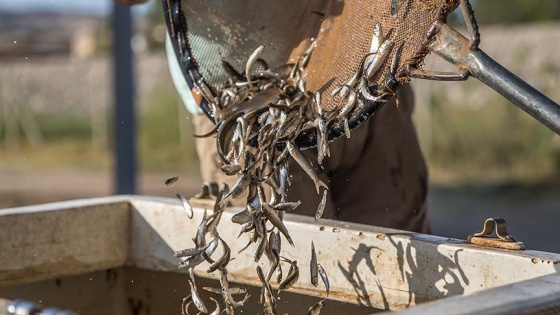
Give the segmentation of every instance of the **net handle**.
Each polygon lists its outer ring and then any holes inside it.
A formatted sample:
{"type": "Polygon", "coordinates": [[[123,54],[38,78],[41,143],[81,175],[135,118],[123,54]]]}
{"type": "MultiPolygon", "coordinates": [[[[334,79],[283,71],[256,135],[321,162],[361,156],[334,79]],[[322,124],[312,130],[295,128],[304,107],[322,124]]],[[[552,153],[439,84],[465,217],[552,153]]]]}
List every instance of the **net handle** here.
{"type": "Polygon", "coordinates": [[[555,102],[502,66],[482,51],[478,49],[473,50],[469,48],[470,43],[468,39],[451,27],[446,24],[441,24],[435,36],[435,40],[430,44],[428,48],[437,55],[447,61],[455,65],[460,69],[467,69],[470,75],[474,77],[494,90],[519,107],[551,130],[560,136],[560,105],[555,102]]]}

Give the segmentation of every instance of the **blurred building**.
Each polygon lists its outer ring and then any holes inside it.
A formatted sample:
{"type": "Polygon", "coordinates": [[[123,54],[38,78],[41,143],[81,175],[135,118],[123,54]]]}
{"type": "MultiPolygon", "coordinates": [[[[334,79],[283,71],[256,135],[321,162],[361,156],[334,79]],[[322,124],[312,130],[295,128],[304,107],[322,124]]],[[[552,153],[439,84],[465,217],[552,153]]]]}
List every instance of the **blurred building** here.
{"type": "Polygon", "coordinates": [[[103,39],[100,35],[105,21],[103,17],[72,15],[49,13],[28,13],[24,14],[0,13],[0,59],[29,57],[36,56],[67,56],[83,58],[91,56],[97,52],[103,39]]]}

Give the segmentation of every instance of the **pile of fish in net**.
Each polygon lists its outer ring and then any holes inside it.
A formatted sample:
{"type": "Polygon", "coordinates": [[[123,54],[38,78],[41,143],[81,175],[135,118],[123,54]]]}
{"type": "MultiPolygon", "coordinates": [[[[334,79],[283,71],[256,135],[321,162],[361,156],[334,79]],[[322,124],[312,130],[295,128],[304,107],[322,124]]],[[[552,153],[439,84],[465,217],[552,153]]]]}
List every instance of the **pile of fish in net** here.
{"type": "MultiPolygon", "coordinates": [[[[227,266],[231,259],[231,251],[226,241],[220,237],[217,227],[230,198],[238,198],[246,193],[246,208],[232,217],[232,222],[240,225],[240,235],[247,234],[250,242],[239,252],[246,250],[252,243],[256,244],[254,255],[257,275],[262,283],[261,298],[264,314],[276,314],[276,299],[270,283],[275,280],[279,285],[279,290],[289,290],[299,279],[299,269],[297,261],[281,256],[281,236],[292,246],[296,246],[283,222],[283,213],[297,209],[301,202],[289,202],[286,197],[286,191],[290,184],[288,162],[290,155],[313,180],[318,195],[322,192],[322,199],[317,209],[315,219],[320,218],[325,207],[328,188],[316,175],[310,162],[295,144],[295,139],[303,132],[313,129],[317,132],[318,160],[319,165],[329,155],[327,130],[331,124],[343,122],[346,126],[346,136],[350,136],[347,120],[348,114],[363,104],[360,95],[371,101],[383,101],[389,93],[394,94],[390,80],[383,86],[368,87],[368,81],[381,67],[393,45],[390,39],[384,39],[379,24],[374,33],[378,40],[372,44],[371,53],[365,56],[358,72],[333,91],[346,103],[339,108],[328,112],[322,110],[320,92],[312,93],[306,89],[305,68],[314,48],[314,44],[293,64],[286,64],[274,69],[268,69],[267,63],[258,57],[263,48],[259,47],[248,59],[244,74],[239,73],[224,60],[223,65],[230,78],[215,98],[203,83],[199,82],[198,87],[211,105],[217,127],[203,137],[215,136],[218,154],[222,164],[221,170],[227,175],[238,176],[237,182],[230,188],[226,185],[219,191],[212,214],[205,213],[194,238],[194,247],[176,252],[175,257],[185,258],[178,267],[188,271],[191,295],[184,300],[183,313],[188,314],[189,305],[194,304],[200,313],[208,313],[208,308],[199,296],[194,268],[205,261],[209,263],[208,273],[219,272],[220,288],[203,288],[222,295],[226,313],[234,315],[234,309],[243,305],[250,297],[245,288],[229,287],[227,266]],[[264,255],[268,261],[268,267],[265,272],[258,264],[264,255]],[[283,277],[281,263],[289,264],[289,273],[283,277]],[[213,254],[220,245],[223,251],[217,258],[213,254]],[[244,295],[241,299],[235,300],[233,295],[244,295]]],[[[326,272],[317,261],[313,242],[310,265],[311,283],[318,286],[318,276],[322,278],[328,294],[329,284],[326,272]]],[[[322,300],[309,309],[309,314],[319,314],[323,305],[322,300]]],[[[191,219],[192,211],[186,199],[178,195],[191,219]]],[[[218,302],[212,299],[217,308],[210,314],[218,314],[222,311],[218,302]]]]}

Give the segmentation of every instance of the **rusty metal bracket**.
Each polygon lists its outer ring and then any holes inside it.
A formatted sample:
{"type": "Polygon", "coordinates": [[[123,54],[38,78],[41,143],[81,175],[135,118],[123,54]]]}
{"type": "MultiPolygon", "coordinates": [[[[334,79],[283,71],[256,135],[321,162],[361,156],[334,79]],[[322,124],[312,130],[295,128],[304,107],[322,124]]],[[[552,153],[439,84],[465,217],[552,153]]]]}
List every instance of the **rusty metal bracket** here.
{"type": "Polygon", "coordinates": [[[499,248],[514,250],[524,250],[525,248],[523,242],[519,242],[512,236],[508,234],[506,221],[502,218],[497,217],[495,218],[490,218],[486,220],[482,231],[469,236],[468,235],[467,242],[469,243],[481,246],[499,248]],[[496,236],[495,237],[491,236],[492,232],[495,232],[496,236]]]}

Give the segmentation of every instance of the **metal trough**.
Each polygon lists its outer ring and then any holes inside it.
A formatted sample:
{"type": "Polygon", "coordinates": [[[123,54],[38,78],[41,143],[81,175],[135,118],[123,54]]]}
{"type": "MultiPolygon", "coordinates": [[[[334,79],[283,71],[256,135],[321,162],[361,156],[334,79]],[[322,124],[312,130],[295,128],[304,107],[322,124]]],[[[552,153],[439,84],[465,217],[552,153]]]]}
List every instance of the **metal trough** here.
{"type": "MultiPolygon", "coordinates": [[[[296,244],[295,248],[283,246],[283,254],[299,262],[301,275],[294,288],[280,294],[279,314],[305,314],[310,305],[327,295],[323,286],[313,287],[308,279],[311,239],[315,243],[318,259],[329,275],[332,290],[321,314],[367,314],[375,311],[407,309],[404,313],[425,314],[509,314],[512,310],[537,313],[543,310],[560,310],[560,255],[532,250],[515,251],[489,248],[468,244],[464,241],[371,226],[326,220],[315,221],[308,217],[286,214],[285,222],[296,244]]],[[[203,209],[195,209],[195,217],[190,221],[177,200],[172,199],[132,196],[118,196],[0,210],[0,298],[24,298],[44,304],[73,310],[82,314],[179,314],[182,297],[188,294],[186,275],[177,270],[178,259],[173,257],[173,251],[191,247],[191,239],[202,217],[203,209]]],[[[244,313],[249,314],[261,313],[258,298],[260,282],[256,276],[251,250],[238,254],[228,266],[230,280],[253,287],[254,292],[244,313]]],[[[228,209],[219,228],[220,235],[225,239],[236,239],[239,231],[239,225],[228,224],[232,215],[240,209],[228,209]]],[[[199,276],[208,278],[203,285],[215,285],[212,276],[207,274],[203,265],[199,276]]],[[[234,254],[246,243],[245,239],[230,243],[234,254]]]]}

